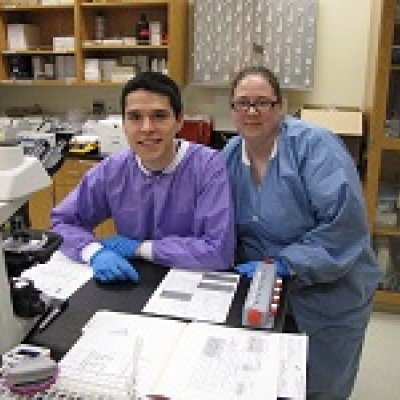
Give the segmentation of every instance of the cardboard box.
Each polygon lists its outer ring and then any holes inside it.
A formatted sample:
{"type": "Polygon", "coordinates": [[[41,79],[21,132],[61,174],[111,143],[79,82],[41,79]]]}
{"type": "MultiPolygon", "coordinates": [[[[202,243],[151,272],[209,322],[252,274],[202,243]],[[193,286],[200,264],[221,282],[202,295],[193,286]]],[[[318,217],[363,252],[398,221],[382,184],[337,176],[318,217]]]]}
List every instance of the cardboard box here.
{"type": "Polygon", "coordinates": [[[300,118],[310,122],[321,127],[326,128],[341,136],[359,171],[362,176],[365,163],[363,159],[364,138],[363,135],[363,119],[362,112],[354,109],[336,108],[332,109],[322,108],[303,108],[300,113],[300,118]]]}
{"type": "Polygon", "coordinates": [[[300,118],[313,123],[319,126],[329,129],[333,132],[341,136],[362,136],[363,132],[362,111],[339,109],[327,109],[323,108],[319,109],[315,108],[305,108],[301,110],[300,118]]]}
{"type": "Polygon", "coordinates": [[[63,37],[53,37],[53,50],[56,51],[70,51],[75,49],[75,38],[72,36],[67,36],[63,37]]]}
{"type": "Polygon", "coordinates": [[[8,50],[27,50],[39,47],[39,27],[35,25],[31,24],[8,24],[7,28],[8,50]]]}

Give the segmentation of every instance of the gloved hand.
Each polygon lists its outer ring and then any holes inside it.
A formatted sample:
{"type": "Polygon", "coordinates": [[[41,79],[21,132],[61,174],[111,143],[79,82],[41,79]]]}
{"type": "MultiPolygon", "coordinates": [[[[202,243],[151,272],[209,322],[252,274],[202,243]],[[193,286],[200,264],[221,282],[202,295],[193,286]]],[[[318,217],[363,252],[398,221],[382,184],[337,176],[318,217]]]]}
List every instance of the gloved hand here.
{"type": "Polygon", "coordinates": [[[251,262],[240,264],[237,267],[236,265],[235,271],[239,273],[240,275],[245,276],[249,278],[252,278],[260,262],[261,261],[251,261],[251,262]]]}
{"type": "Polygon", "coordinates": [[[90,259],[89,263],[93,268],[95,280],[96,279],[104,283],[116,281],[121,281],[130,280],[135,282],[139,282],[139,275],[135,268],[126,260],[116,253],[105,248],[101,248],[90,259]]]}
{"type": "Polygon", "coordinates": [[[274,263],[277,273],[278,276],[282,278],[285,278],[290,276],[290,271],[287,265],[284,261],[280,260],[275,260],[274,263]]]}
{"type": "Polygon", "coordinates": [[[124,236],[116,234],[102,240],[101,242],[104,247],[108,249],[113,251],[123,257],[134,257],[136,254],[138,248],[141,243],[141,241],[128,238],[124,236]]]}
{"type": "MultiPolygon", "coordinates": [[[[262,261],[252,261],[247,263],[241,264],[239,264],[235,269],[239,274],[245,276],[249,278],[253,278],[255,272],[258,266],[258,264],[262,261]]],[[[285,263],[281,260],[275,260],[274,263],[275,267],[277,271],[277,275],[282,278],[286,278],[290,275],[290,271],[286,263],[285,263]]]]}

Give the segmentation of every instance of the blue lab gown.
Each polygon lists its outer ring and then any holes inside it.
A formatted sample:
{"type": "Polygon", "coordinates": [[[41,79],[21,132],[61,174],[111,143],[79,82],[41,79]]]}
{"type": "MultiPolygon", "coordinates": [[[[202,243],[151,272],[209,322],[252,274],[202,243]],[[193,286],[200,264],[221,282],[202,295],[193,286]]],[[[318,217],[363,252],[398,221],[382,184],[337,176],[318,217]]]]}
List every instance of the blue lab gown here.
{"type": "Polygon", "coordinates": [[[231,139],[223,151],[227,164],[233,191],[238,242],[237,255],[240,262],[263,260],[267,256],[286,261],[295,275],[290,288],[289,303],[299,329],[309,334],[309,364],[308,393],[329,393],[328,399],[345,398],[349,396],[358,367],[359,358],[365,331],[370,315],[372,298],[380,277],[380,273],[371,247],[369,231],[366,220],[362,190],[354,163],[338,137],[325,130],[286,116],[282,121],[277,142],[277,153],[269,162],[266,174],[260,186],[253,181],[249,166],[242,162],[242,138],[238,136],[231,139]]]}
{"type": "Polygon", "coordinates": [[[183,158],[172,171],[153,175],[147,174],[140,168],[134,153],[128,150],[109,156],[92,169],[86,173],[79,185],[52,211],[51,217],[53,230],[61,234],[64,240],[61,251],[73,259],[81,262],[81,249],[96,240],[92,232],[97,225],[109,218],[113,218],[118,234],[134,239],[152,241],[153,261],[163,265],[196,270],[221,270],[231,268],[233,263],[234,245],[234,222],[233,205],[228,176],[223,158],[214,150],[195,144],[190,144],[183,158]]]}

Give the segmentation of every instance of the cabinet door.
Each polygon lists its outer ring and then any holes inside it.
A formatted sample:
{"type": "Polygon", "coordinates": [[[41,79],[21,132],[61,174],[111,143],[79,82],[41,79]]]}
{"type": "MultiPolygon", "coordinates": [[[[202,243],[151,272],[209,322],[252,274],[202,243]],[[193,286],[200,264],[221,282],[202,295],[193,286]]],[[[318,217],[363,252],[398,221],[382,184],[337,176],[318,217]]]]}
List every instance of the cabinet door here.
{"type": "Polygon", "coordinates": [[[95,230],[95,234],[97,238],[103,238],[107,236],[111,235],[115,233],[115,226],[113,220],[109,219],[108,219],[97,227],[95,230]]]}
{"type": "Polygon", "coordinates": [[[399,95],[400,85],[400,61],[398,57],[397,49],[400,44],[400,0],[383,0],[379,6],[380,10],[380,22],[377,26],[378,44],[374,59],[376,63],[371,70],[375,75],[371,94],[368,98],[367,108],[369,120],[369,130],[370,138],[368,148],[368,162],[365,188],[367,209],[373,236],[373,241],[379,265],[383,273],[383,278],[375,297],[375,309],[385,311],[395,311],[400,312],[400,254],[398,250],[400,245],[400,124],[400,99],[399,95]]]}
{"type": "MultiPolygon", "coordinates": [[[[86,171],[93,167],[98,162],[89,160],[67,160],[56,175],[55,180],[54,197],[56,205],[64,199],[76,186],[86,171]]],[[[115,228],[112,220],[108,219],[101,224],[94,230],[97,237],[101,238],[115,233],[115,228]]]]}
{"type": "Polygon", "coordinates": [[[29,216],[32,229],[46,230],[50,228],[50,212],[53,207],[53,202],[54,190],[52,184],[51,186],[33,194],[29,200],[29,216]]]}
{"type": "Polygon", "coordinates": [[[317,1],[313,0],[280,1],[248,0],[223,1],[218,0],[195,1],[194,36],[194,80],[199,83],[227,85],[241,68],[250,65],[264,65],[271,69],[278,78],[282,88],[309,89],[313,84],[313,74],[315,31],[315,24],[317,12],[317,1]]]}
{"type": "Polygon", "coordinates": [[[62,167],[57,173],[54,177],[54,181],[56,185],[68,185],[73,187],[77,185],[80,181],[84,174],[91,168],[97,164],[97,161],[91,160],[71,159],[67,159],[64,163],[62,167]]]}
{"type": "Polygon", "coordinates": [[[381,153],[381,160],[377,200],[377,208],[374,223],[374,242],[380,266],[384,274],[382,288],[389,293],[398,294],[400,304],[400,255],[399,251],[400,241],[400,138],[400,22],[395,19],[392,44],[390,49],[391,63],[388,74],[389,80],[386,101],[386,113],[384,134],[381,153]]]}

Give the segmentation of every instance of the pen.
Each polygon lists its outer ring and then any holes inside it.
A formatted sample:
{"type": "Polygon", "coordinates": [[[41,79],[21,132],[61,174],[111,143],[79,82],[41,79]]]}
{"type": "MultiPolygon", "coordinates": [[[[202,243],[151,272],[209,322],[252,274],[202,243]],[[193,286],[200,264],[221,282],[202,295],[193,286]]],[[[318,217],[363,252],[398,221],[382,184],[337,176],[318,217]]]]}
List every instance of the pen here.
{"type": "Polygon", "coordinates": [[[44,319],[40,322],[39,327],[38,327],[40,331],[42,331],[47,328],[47,327],[60,313],[64,311],[68,304],[68,300],[61,300],[63,301],[58,301],[54,304],[52,305],[50,311],[44,319]]]}

